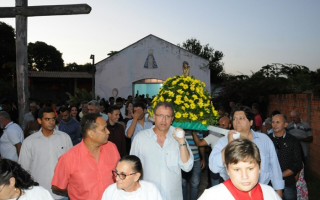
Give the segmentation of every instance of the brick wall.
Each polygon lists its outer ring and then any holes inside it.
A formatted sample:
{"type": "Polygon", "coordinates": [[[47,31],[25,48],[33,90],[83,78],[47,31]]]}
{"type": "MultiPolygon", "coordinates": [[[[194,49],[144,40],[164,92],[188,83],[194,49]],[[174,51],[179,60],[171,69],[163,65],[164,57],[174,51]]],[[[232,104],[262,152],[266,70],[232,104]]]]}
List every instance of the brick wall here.
{"type": "MultiPolygon", "coordinates": [[[[320,123],[320,98],[313,95],[309,93],[305,94],[294,94],[272,95],[269,96],[268,116],[269,116],[273,110],[278,110],[283,113],[289,117],[290,115],[290,111],[294,109],[299,111],[301,114],[301,118],[305,121],[309,123],[312,129],[313,135],[313,141],[310,145],[310,168],[314,175],[320,178],[320,123]]],[[[289,122],[291,120],[288,118],[289,122]]]]}

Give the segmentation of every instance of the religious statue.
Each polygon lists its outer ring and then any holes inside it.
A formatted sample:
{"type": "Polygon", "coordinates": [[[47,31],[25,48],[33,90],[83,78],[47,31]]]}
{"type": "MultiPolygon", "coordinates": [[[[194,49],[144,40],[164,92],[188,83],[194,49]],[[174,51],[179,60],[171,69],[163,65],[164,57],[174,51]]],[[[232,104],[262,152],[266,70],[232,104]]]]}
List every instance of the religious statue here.
{"type": "Polygon", "coordinates": [[[182,75],[186,77],[187,76],[189,76],[190,71],[190,67],[188,63],[189,62],[184,61],[182,67],[182,73],[183,71],[182,75]]]}

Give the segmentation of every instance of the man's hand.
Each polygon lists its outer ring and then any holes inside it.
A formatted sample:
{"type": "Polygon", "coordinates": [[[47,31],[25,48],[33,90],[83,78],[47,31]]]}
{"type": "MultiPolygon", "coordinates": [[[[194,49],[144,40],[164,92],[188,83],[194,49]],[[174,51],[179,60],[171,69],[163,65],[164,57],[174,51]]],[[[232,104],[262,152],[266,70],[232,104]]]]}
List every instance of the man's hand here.
{"type": "Polygon", "coordinates": [[[237,133],[237,131],[235,130],[230,130],[228,133],[228,143],[229,143],[234,140],[233,135],[237,133]]]}
{"type": "Polygon", "coordinates": [[[138,120],[143,113],[143,111],[140,107],[134,111],[133,115],[133,119],[138,120]]]}
{"type": "Polygon", "coordinates": [[[174,134],[172,134],[175,139],[176,139],[179,144],[183,144],[186,143],[185,136],[185,131],[182,129],[177,127],[173,133],[174,134]],[[177,137],[176,134],[177,131],[183,131],[183,137],[181,138],[177,137]]]}

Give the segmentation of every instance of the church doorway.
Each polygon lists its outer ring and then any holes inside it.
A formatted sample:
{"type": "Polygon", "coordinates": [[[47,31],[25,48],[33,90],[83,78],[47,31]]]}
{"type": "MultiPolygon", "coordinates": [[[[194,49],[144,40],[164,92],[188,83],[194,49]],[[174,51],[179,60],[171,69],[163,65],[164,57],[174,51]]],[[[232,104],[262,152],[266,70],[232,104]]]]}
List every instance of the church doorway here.
{"type": "Polygon", "coordinates": [[[143,95],[146,97],[147,93],[148,94],[150,98],[157,95],[159,90],[162,86],[164,81],[160,79],[148,78],[150,79],[143,79],[133,82],[133,96],[139,95],[143,95]]]}

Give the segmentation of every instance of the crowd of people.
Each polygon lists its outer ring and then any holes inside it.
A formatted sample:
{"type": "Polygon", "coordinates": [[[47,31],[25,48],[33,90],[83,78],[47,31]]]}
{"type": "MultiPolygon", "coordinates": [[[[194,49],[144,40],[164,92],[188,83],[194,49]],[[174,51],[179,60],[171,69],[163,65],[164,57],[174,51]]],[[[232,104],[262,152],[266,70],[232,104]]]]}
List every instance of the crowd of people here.
{"type": "Polygon", "coordinates": [[[39,105],[36,101],[30,101],[30,112],[26,113],[20,126],[15,120],[11,110],[0,110],[0,125],[2,132],[0,139],[0,199],[48,199],[73,200],[90,199],[94,200],[107,199],[115,200],[130,199],[174,200],[215,199],[307,199],[307,190],[303,181],[308,178],[309,143],[313,140],[310,126],[302,120],[298,111],[294,110],[290,113],[291,122],[283,113],[276,111],[263,121],[258,104],[253,104],[252,108],[231,102],[229,113],[223,107],[219,108],[219,127],[228,130],[228,134],[224,136],[214,132],[185,130],[171,126],[175,115],[174,106],[168,102],[159,102],[154,109],[154,116],[148,116],[147,111],[151,101],[149,97],[134,98],[130,95],[125,99],[120,97],[98,100],[84,101],[79,105],[66,104],[62,105],[48,104],[39,105]],[[199,191],[201,172],[205,168],[209,168],[208,179],[210,183],[202,195],[199,191]],[[183,131],[183,138],[176,135],[176,131],[183,131]],[[236,139],[232,136],[239,133],[241,138],[236,139]]]}

